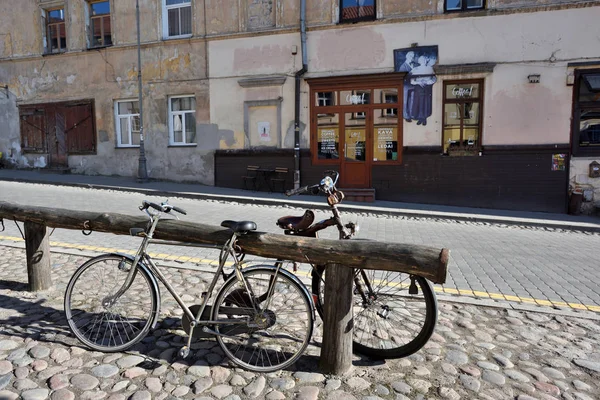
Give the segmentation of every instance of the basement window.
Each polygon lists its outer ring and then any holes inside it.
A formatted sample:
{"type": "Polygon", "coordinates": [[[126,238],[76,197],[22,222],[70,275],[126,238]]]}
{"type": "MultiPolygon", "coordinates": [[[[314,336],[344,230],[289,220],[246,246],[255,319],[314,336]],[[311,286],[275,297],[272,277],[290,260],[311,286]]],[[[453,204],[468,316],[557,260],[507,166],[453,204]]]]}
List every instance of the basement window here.
{"type": "Polygon", "coordinates": [[[467,11],[485,9],[485,0],[445,0],[445,11],[467,11]]]}

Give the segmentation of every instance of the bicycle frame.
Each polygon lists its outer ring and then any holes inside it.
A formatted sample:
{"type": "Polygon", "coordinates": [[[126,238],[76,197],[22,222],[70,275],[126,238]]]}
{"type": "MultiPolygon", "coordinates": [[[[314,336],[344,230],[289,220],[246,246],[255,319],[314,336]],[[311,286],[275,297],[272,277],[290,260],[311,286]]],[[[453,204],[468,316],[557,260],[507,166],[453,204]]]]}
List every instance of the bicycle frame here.
{"type": "MultiPolygon", "coordinates": [[[[356,225],[352,223],[345,225],[343,224],[339,210],[337,206],[343,199],[343,194],[334,187],[325,192],[328,196],[327,201],[333,216],[327,219],[315,223],[303,230],[298,232],[291,229],[285,229],[284,233],[288,235],[293,235],[305,237],[318,237],[318,232],[332,226],[336,226],[338,230],[340,240],[344,240],[351,239],[355,233],[356,225]]],[[[372,295],[367,295],[373,293],[373,289],[369,280],[363,268],[354,273],[354,282],[357,290],[365,303],[372,301],[372,295]],[[363,289],[363,282],[366,287],[367,291],[363,289]],[[362,278],[362,282],[358,277],[359,273],[362,278]]]]}
{"type": "MultiPolygon", "coordinates": [[[[249,323],[249,316],[244,320],[233,318],[222,320],[202,320],[201,317],[211,297],[229,256],[233,257],[234,271],[239,282],[243,284],[246,291],[254,298],[255,294],[248,285],[241,272],[240,261],[235,249],[238,233],[234,232],[222,248],[219,265],[200,306],[200,308],[195,316],[151,258],[146,251],[150,243],[166,243],[152,238],[160,217],[160,214],[150,214],[150,225],[146,232],[136,228],[131,229],[132,234],[143,235],[142,243],[136,253],[132,266],[121,288],[113,295],[106,298],[102,303],[110,305],[114,304],[122,294],[127,291],[135,278],[139,263],[146,265],[152,274],[162,282],[190,320],[190,330],[188,341],[188,349],[191,342],[194,328],[200,325],[205,333],[218,334],[216,331],[209,329],[207,325],[235,325],[244,322],[249,323]]],[[[268,309],[274,285],[270,285],[266,295],[269,301],[266,305],[268,309]]],[[[252,305],[255,313],[259,312],[257,305],[254,301],[252,305]]],[[[214,248],[217,246],[205,245],[200,245],[196,247],[214,248]]],[[[275,276],[280,272],[278,266],[275,276]]]]}

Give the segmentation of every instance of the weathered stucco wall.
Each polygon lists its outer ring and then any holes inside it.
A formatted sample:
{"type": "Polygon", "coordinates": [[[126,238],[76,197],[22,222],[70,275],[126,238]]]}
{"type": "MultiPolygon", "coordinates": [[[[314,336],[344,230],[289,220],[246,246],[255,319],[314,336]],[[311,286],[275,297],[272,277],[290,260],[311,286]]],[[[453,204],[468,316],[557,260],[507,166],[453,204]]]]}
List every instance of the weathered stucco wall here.
{"type": "MultiPolygon", "coordinates": [[[[205,78],[206,74],[205,43],[201,42],[177,41],[165,46],[155,46],[145,47],[142,52],[144,119],[148,172],[150,177],[183,181],[199,181],[211,185],[214,179],[212,153],[220,145],[216,127],[210,124],[208,83],[205,78]],[[167,106],[168,95],[195,95],[197,106],[196,112],[198,145],[194,147],[177,148],[168,146],[167,106]]],[[[114,101],[118,99],[137,99],[137,52],[135,47],[115,48],[82,53],[77,56],[64,55],[16,61],[4,64],[0,71],[0,82],[7,82],[9,89],[19,100],[19,104],[35,104],[80,99],[94,99],[97,140],[97,156],[69,156],[69,166],[76,172],[91,174],[136,176],[139,150],[116,148],[114,112],[114,101]]],[[[1,135],[0,151],[11,153],[21,166],[32,166],[47,155],[28,155],[26,163],[14,143],[20,143],[18,120],[18,109],[0,104],[0,115],[12,122],[8,125],[10,133],[1,135]]]]}

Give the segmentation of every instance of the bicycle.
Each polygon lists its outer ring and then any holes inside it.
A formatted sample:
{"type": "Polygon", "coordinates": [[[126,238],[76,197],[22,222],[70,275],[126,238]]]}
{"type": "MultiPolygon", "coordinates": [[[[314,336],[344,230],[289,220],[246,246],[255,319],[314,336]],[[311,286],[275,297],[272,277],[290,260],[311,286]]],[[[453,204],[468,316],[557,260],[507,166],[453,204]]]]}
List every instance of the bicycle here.
{"type": "MultiPolygon", "coordinates": [[[[354,314],[353,351],[377,359],[389,359],[405,357],[421,349],[432,335],[437,321],[437,300],[431,285],[425,278],[400,272],[355,269],[353,295],[354,300],[353,309],[354,314]],[[409,321],[409,318],[417,318],[417,321],[409,321]]],[[[311,237],[317,237],[319,231],[334,226],[339,230],[339,239],[344,240],[350,239],[358,233],[359,227],[354,223],[343,224],[337,205],[343,201],[344,193],[335,187],[340,174],[336,171],[326,171],[325,176],[319,184],[288,191],[285,194],[289,196],[312,191],[314,195],[321,192],[326,195],[329,208],[333,215],[327,219],[314,223],[315,216],[313,210],[306,210],[303,216],[286,216],[278,219],[277,224],[288,235],[311,237]]],[[[311,265],[312,290],[313,300],[319,314],[323,319],[324,285],[326,267],[322,265],[311,265]]]]}
{"type": "Polygon", "coordinates": [[[314,305],[307,287],[292,273],[275,265],[258,265],[242,268],[239,259],[238,238],[256,229],[256,223],[249,221],[223,221],[220,225],[231,230],[232,234],[221,249],[217,270],[200,304],[188,307],[145,250],[151,242],[162,242],[152,237],[162,215],[174,211],[186,215],[183,209],[165,203],[157,204],[145,200],[139,208],[149,216],[147,228],[130,228],[130,235],[143,237],[142,242],[134,256],[116,253],[104,254],[88,260],[77,269],[66,288],[64,303],[68,325],[75,336],[88,347],[98,351],[115,352],[126,350],[143,339],[156,324],[159,314],[161,300],[158,281],[162,282],[184,312],[182,324],[188,336],[187,344],[178,351],[182,358],[189,356],[192,337],[214,336],[225,354],[237,365],[255,372],[272,372],[293,364],[304,352],[312,335],[314,320],[314,305]],[[214,297],[214,305],[208,305],[221,274],[226,280],[214,297]],[[225,264],[230,257],[233,263],[233,273],[222,275],[225,264]]]}

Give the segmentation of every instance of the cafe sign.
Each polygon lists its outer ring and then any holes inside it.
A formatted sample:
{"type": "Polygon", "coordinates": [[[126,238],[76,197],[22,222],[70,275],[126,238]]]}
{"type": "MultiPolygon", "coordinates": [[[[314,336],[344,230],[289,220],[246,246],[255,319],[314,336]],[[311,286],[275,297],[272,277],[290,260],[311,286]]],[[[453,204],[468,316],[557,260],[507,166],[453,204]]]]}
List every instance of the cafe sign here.
{"type": "Polygon", "coordinates": [[[461,87],[457,86],[452,89],[452,94],[453,94],[455,98],[463,98],[472,97],[473,91],[474,86],[466,87],[461,87]]]}

